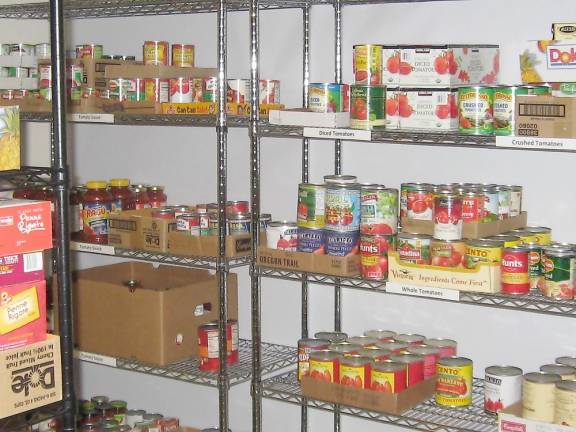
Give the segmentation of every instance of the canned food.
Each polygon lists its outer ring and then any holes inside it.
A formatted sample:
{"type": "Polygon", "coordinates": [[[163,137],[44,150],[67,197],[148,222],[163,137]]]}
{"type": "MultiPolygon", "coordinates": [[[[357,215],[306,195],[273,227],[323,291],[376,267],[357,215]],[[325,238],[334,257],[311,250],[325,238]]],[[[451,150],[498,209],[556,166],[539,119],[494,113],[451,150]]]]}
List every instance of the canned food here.
{"type": "MultiPolygon", "coordinates": [[[[49,58],[51,55],[51,45],[48,43],[39,43],[41,44],[36,44],[34,47],[34,54],[36,57],[45,58],[49,58]]],[[[0,55],[4,55],[6,54],[2,54],[0,55]]]]}
{"type": "Polygon", "coordinates": [[[391,355],[389,359],[393,362],[402,364],[406,365],[407,369],[407,387],[410,387],[420,382],[424,379],[424,357],[420,355],[405,353],[391,355]]]}
{"type": "Polygon", "coordinates": [[[421,183],[408,183],[405,188],[406,192],[406,214],[409,219],[424,220],[433,220],[434,194],[432,185],[421,183]]]}
{"type": "Polygon", "coordinates": [[[250,96],[250,80],[246,79],[227,79],[227,102],[238,103],[248,103],[250,96]]]}
{"type": "Polygon", "coordinates": [[[421,346],[415,345],[407,348],[408,353],[413,354],[419,355],[423,358],[424,366],[423,375],[423,379],[428,379],[436,375],[436,368],[437,362],[440,357],[440,349],[435,347],[429,346],[421,346]]]}
{"type": "Polygon", "coordinates": [[[522,243],[522,239],[518,236],[514,235],[502,234],[497,234],[499,235],[492,236],[487,238],[487,240],[495,240],[501,242],[503,242],[503,247],[509,247],[518,246],[522,243]]]}
{"type": "Polygon", "coordinates": [[[452,357],[457,356],[457,342],[453,340],[449,339],[437,338],[428,338],[423,342],[428,346],[436,347],[440,349],[440,357],[452,357]]]}
{"type": "Polygon", "coordinates": [[[462,229],[463,225],[462,218],[462,198],[458,195],[453,194],[449,192],[442,192],[434,197],[434,203],[433,213],[434,223],[434,238],[441,240],[458,240],[462,238],[462,229]]]}
{"type": "Polygon", "coordinates": [[[396,239],[395,235],[362,235],[360,238],[360,269],[362,277],[366,279],[377,280],[385,280],[388,276],[388,252],[395,250],[395,243],[396,239]]]}
{"type": "Polygon", "coordinates": [[[298,240],[298,251],[301,252],[321,254],[325,254],[325,235],[326,233],[324,229],[307,228],[303,228],[299,227],[297,230],[298,240]]]}
{"type": "Polygon", "coordinates": [[[192,102],[192,89],[189,78],[174,78],[169,80],[169,98],[170,102],[177,103],[187,103],[192,102]]]}
{"type": "Polygon", "coordinates": [[[227,201],[226,206],[226,211],[229,213],[247,213],[250,211],[249,202],[247,201],[233,200],[235,201],[227,201]]]}
{"type": "Polygon", "coordinates": [[[576,368],[569,366],[565,365],[553,364],[549,364],[540,366],[540,371],[551,374],[556,374],[561,376],[562,380],[572,380],[576,379],[576,368]]]}
{"type": "Polygon", "coordinates": [[[351,117],[350,127],[357,129],[372,129],[375,127],[385,126],[385,117],[386,87],[379,85],[372,86],[366,85],[352,85],[350,92],[350,119],[351,117]]]}
{"type": "Polygon", "coordinates": [[[528,260],[529,250],[521,245],[516,247],[504,248],[502,253],[501,268],[501,289],[503,293],[510,294],[527,294],[530,290],[529,267],[528,260]]]}
{"type": "Polygon", "coordinates": [[[523,228],[521,229],[515,229],[510,231],[509,234],[514,235],[520,237],[521,241],[521,244],[531,242],[538,242],[538,236],[535,234],[528,232],[523,228]]]}
{"type": "Polygon", "coordinates": [[[357,230],[353,231],[337,231],[326,229],[324,234],[325,236],[325,250],[327,255],[334,256],[345,256],[358,254],[359,246],[359,233],[357,230]]]}
{"type": "Polygon", "coordinates": [[[309,371],[310,367],[309,362],[311,352],[325,350],[330,346],[330,341],[322,339],[300,339],[298,342],[298,381],[304,376],[309,375],[309,371]]]}
{"type": "Polygon", "coordinates": [[[545,296],[557,299],[572,299],[573,297],[576,267],[575,266],[576,256],[574,252],[570,250],[546,247],[542,249],[541,260],[541,270],[543,277],[543,293],[545,296]]]}
{"type": "Polygon", "coordinates": [[[175,219],[175,214],[173,210],[171,209],[163,208],[159,208],[161,209],[155,209],[151,212],[151,216],[154,218],[167,219],[175,219]]]}
{"type": "Polygon", "coordinates": [[[259,92],[260,104],[280,104],[280,81],[276,80],[265,80],[261,79],[259,82],[260,90],[259,92]]]}
{"type": "Polygon", "coordinates": [[[326,218],[326,230],[331,231],[349,232],[351,231],[358,232],[360,224],[360,188],[356,185],[350,184],[346,185],[328,184],[326,187],[325,210],[326,218]]]}
{"type": "Polygon", "coordinates": [[[352,175],[325,175],[323,178],[326,185],[333,184],[340,185],[344,185],[348,184],[352,185],[357,183],[357,177],[352,175]]]}
{"type": "Polygon", "coordinates": [[[250,233],[251,217],[250,213],[229,213],[227,218],[228,230],[228,235],[236,235],[250,233]]]}
{"type": "Polygon", "coordinates": [[[407,384],[407,366],[402,363],[398,363],[391,361],[386,361],[373,364],[371,372],[371,389],[377,391],[387,393],[398,393],[406,389],[407,384]]]}
{"type": "Polygon", "coordinates": [[[272,221],[268,226],[266,231],[267,245],[268,248],[288,251],[296,251],[298,244],[298,229],[296,223],[285,221],[272,221]]]}
{"type": "Polygon", "coordinates": [[[465,190],[462,195],[462,218],[463,222],[467,223],[472,222],[481,222],[483,219],[484,199],[485,200],[484,194],[480,191],[469,190],[465,190]]]}
{"type": "Polygon", "coordinates": [[[389,341],[385,342],[380,342],[375,346],[381,349],[385,349],[390,351],[393,353],[399,353],[407,349],[410,345],[411,344],[401,342],[393,341],[389,341]]]}
{"type": "Polygon", "coordinates": [[[102,58],[103,50],[103,46],[98,44],[86,44],[76,47],[77,53],[77,58],[86,59],[84,58],[98,59],[102,58]]]}
{"type": "Polygon", "coordinates": [[[510,199],[511,191],[509,187],[505,186],[498,186],[495,188],[498,192],[498,219],[501,220],[508,219],[510,211],[510,199]]]}
{"type": "MultiPolygon", "coordinates": [[[[400,217],[408,217],[408,199],[409,191],[416,187],[427,187],[432,188],[432,185],[428,183],[417,183],[412,182],[408,183],[402,183],[400,189],[400,217]]],[[[433,205],[433,202],[430,203],[433,205]]]]}
{"type": "Polygon", "coordinates": [[[396,234],[398,225],[398,191],[395,189],[385,188],[384,186],[376,185],[371,187],[361,187],[361,196],[360,200],[361,210],[361,233],[366,234],[396,234]]]}
{"type": "Polygon", "coordinates": [[[347,338],[347,342],[352,343],[350,344],[358,345],[364,348],[372,346],[373,347],[375,347],[378,342],[379,342],[378,339],[367,337],[369,336],[365,336],[361,335],[363,336],[355,336],[349,337],[347,338]]]}
{"type": "Polygon", "coordinates": [[[576,368],[576,357],[564,356],[555,359],[555,363],[563,365],[570,366],[576,368]]]}
{"type": "Polygon", "coordinates": [[[537,227],[529,226],[524,228],[525,231],[532,234],[536,236],[536,242],[544,246],[551,244],[551,229],[547,227],[537,227]]]}
{"type": "Polygon", "coordinates": [[[504,243],[492,240],[470,240],[466,241],[466,246],[464,260],[464,268],[473,269],[477,267],[479,262],[494,263],[500,263],[502,256],[502,249],[504,243]]]}
{"type": "Polygon", "coordinates": [[[431,264],[434,266],[449,267],[457,267],[461,266],[465,255],[465,242],[460,240],[442,240],[432,239],[430,245],[431,264]]]}
{"type": "Polygon", "coordinates": [[[179,215],[176,219],[176,224],[177,230],[185,233],[191,236],[200,236],[200,215],[197,213],[184,213],[179,215]]]}
{"type": "Polygon", "coordinates": [[[530,283],[530,289],[533,290],[539,289],[543,290],[542,268],[541,265],[542,247],[537,243],[533,242],[529,242],[521,245],[528,250],[528,268],[530,283]]]}
{"type": "Polygon", "coordinates": [[[217,81],[216,77],[211,77],[207,78],[203,78],[203,100],[206,102],[216,102],[217,96],[217,81]]]}
{"type": "Polygon", "coordinates": [[[436,403],[443,406],[456,407],[468,406],[472,403],[473,367],[472,360],[461,357],[444,357],[439,360],[437,366],[436,399],[436,403]]]}
{"type": "Polygon", "coordinates": [[[484,195],[483,220],[483,222],[491,222],[499,220],[499,192],[496,186],[486,186],[481,189],[484,195]]]}
{"type": "Polygon", "coordinates": [[[192,102],[203,102],[204,98],[203,93],[203,79],[201,78],[191,78],[190,81],[190,85],[192,96],[192,102]]]}
{"type": "Polygon", "coordinates": [[[340,384],[353,387],[367,389],[371,389],[371,374],[372,362],[369,358],[354,354],[347,356],[341,358],[339,372],[340,380],[340,384]]]}
{"type": "Polygon", "coordinates": [[[188,44],[184,44],[176,43],[172,45],[172,66],[187,67],[194,67],[194,45],[188,44]]]}
{"type": "Polygon", "coordinates": [[[349,342],[345,341],[343,342],[339,342],[330,344],[329,349],[333,351],[337,352],[346,357],[346,356],[355,355],[359,353],[363,348],[361,345],[353,344],[349,342]]]}
{"type": "Polygon", "coordinates": [[[384,361],[388,359],[392,353],[391,351],[384,349],[379,348],[375,346],[369,346],[362,349],[359,353],[362,357],[363,356],[367,357],[371,359],[373,363],[376,363],[384,361]]]}
{"type": "Polygon", "coordinates": [[[15,56],[30,56],[34,55],[34,45],[21,43],[17,43],[13,44],[10,44],[10,55],[15,56]]]}
{"type": "Polygon", "coordinates": [[[143,47],[143,59],[145,65],[168,65],[169,47],[169,43],[165,41],[145,41],[143,47]]]}
{"type": "Polygon", "coordinates": [[[214,372],[219,370],[219,327],[218,323],[211,322],[198,327],[199,370],[208,371],[214,372]]]}
{"type": "Polygon", "coordinates": [[[366,45],[354,45],[353,62],[353,72],[355,76],[355,84],[364,84],[377,85],[382,84],[382,45],[375,45],[370,44],[366,45]]]}
{"type": "Polygon", "coordinates": [[[396,336],[396,332],[388,330],[374,329],[376,330],[368,330],[364,332],[364,335],[378,340],[382,342],[387,341],[393,341],[395,336],[396,336]]]}
{"type": "Polygon", "coordinates": [[[528,420],[534,420],[550,423],[554,422],[555,398],[556,383],[563,381],[559,375],[540,372],[526,373],[523,378],[522,395],[523,408],[522,417],[528,420]]]}
{"type": "Polygon", "coordinates": [[[494,129],[496,135],[514,135],[515,127],[516,105],[516,96],[521,95],[540,95],[549,94],[549,88],[545,86],[502,86],[494,89],[494,129]]]}
{"type": "Polygon", "coordinates": [[[260,214],[259,223],[260,231],[265,233],[272,219],[271,214],[267,213],[262,213],[260,214]]]}
{"type": "Polygon", "coordinates": [[[573,380],[569,381],[565,381],[557,382],[555,389],[554,424],[569,426],[573,427],[576,426],[576,381],[573,380]]]}
{"type": "Polygon", "coordinates": [[[496,414],[500,411],[522,400],[522,380],[523,372],[521,368],[510,366],[490,366],[485,369],[484,392],[484,409],[487,413],[496,414]]]}
{"type": "Polygon", "coordinates": [[[397,237],[397,249],[400,261],[418,264],[427,265],[431,264],[430,246],[432,238],[431,236],[423,234],[399,233],[397,237]]]}
{"type": "Polygon", "coordinates": [[[346,112],[350,111],[349,100],[350,86],[346,84],[328,83],[311,83],[309,85],[308,108],[314,112],[346,112]]]}
{"type": "Polygon", "coordinates": [[[309,375],[311,378],[333,383],[340,383],[339,370],[340,354],[329,350],[319,350],[310,353],[309,360],[309,375]]]}
{"type": "Polygon", "coordinates": [[[239,333],[238,320],[228,319],[227,322],[226,332],[227,344],[227,364],[233,364],[239,362],[239,333]]]}
{"type": "Polygon", "coordinates": [[[472,86],[474,87],[459,87],[458,92],[459,124],[459,132],[469,134],[490,135],[494,134],[493,109],[494,88],[488,87],[472,86]]]}
{"type": "Polygon", "coordinates": [[[394,340],[397,342],[403,343],[411,345],[417,345],[423,343],[426,339],[426,337],[422,335],[416,334],[404,333],[406,334],[398,334],[394,336],[394,340]]]}
{"type": "Polygon", "coordinates": [[[170,98],[170,79],[152,78],[148,78],[144,80],[144,100],[149,101],[156,102],[160,103],[169,102],[170,98]]]}
{"type": "Polygon", "coordinates": [[[318,332],[314,334],[314,338],[327,340],[331,343],[334,343],[343,342],[347,340],[348,336],[346,333],[342,332],[318,332]]]}
{"type": "Polygon", "coordinates": [[[511,185],[507,187],[511,188],[510,189],[510,212],[509,214],[511,218],[516,217],[520,215],[522,211],[522,202],[523,190],[522,186],[516,185],[511,185]]]}
{"type": "Polygon", "coordinates": [[[298,190],[298,198],[297,219],[298,227],[307,228],[324,228],[325,224],[325,197],[326,193],[324,185],[320,185],[308,183],[300,183],[298,190]]]}

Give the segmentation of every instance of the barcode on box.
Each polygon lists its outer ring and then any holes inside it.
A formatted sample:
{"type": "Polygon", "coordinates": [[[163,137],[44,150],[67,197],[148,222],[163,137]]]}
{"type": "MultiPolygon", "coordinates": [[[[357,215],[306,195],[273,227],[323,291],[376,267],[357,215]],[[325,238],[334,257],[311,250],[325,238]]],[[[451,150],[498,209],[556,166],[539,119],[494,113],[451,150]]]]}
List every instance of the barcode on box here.
{"type": "Polygon", "coordinates": [[[565,117],[565,105],[545,104],[519,104],[519,115],[522,116],[554,117],[565,117]]]}
{"type": "Polygon", "coordinates": [[[42,252],[31,252],[33,253],[24,254],[23,257],[24,263],[23,261],[24,273],[39,271],[43,269],[43,257],[42,252]]]}
{"type": "Polygon", "coordinates": [[[448,93],[438,93],[437,96],[437,101],[436,99],[437,104],[441,104],[444,105],[448,103],[448,93]]]}

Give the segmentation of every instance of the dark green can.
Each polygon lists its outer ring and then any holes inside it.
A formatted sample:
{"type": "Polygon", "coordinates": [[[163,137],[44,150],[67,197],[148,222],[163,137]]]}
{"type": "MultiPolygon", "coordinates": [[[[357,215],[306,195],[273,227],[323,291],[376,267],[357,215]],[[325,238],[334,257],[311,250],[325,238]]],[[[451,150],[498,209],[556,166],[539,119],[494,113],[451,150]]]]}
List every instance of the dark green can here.
{"type": "Polygon", "coordinates": [[[357,129],[371,129],[375,127],[385,127],[385,117],[386,87],[382,85],[351,85],[350,96],[350,109],[351,127],[357,129]]]}
{"type": "Polygon", "coordinates": [[[541,267],[544,279],[543,288],[543,293],[545,296],[557,299],[572,299],[574,288],[574,276],[576,260],[576,255],[571,249],[562,249],[547,247],[542,250],[541,267]]]}

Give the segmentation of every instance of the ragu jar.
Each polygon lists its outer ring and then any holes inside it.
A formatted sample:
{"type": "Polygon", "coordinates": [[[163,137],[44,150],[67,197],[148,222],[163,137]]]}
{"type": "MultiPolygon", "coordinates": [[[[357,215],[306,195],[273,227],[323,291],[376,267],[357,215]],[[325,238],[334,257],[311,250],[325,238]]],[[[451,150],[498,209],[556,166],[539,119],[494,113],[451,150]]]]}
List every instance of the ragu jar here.
{"type": "Polygon", "coordinates": [[[24,183],[20,188],[16,189],[13,193],[13,199],[31,199],[34,190],[33,185],[26,183],[24,183]]]}
{"type": "MultiPolygon", "coordinates": [[[[50,201],[51,203],[51,210],[52,220],[55,221],[55,204],[56,198],[52,187],[48,186],[41,186],[41,187],[34,189],[30,197],[31,200],[50,201]]],[[[54,224],[53,229],[57,226],[54,224]]]]}
{"type": "Polygon", "coordinates": [[[82,236],[83,228],[83,216],[82,212],[83,206],[83,196],[86,191],[87,190],[85,186],[76,186],[71,189],[70,194],[70,226],[71,238],[74,240],[78,240],[82,236]]]}
{"type": "Polygon", "coordinates": [[[86,242],[104,244],[108,243],[109,216],[113,197],[107,189],[107,183],[104,181],[90,181],[86,183],[87,190],[83,197],[83,225],[82,240],[86,242]]]}
{"type": "Polygon", "coordinates": [[[134,185],[130,188],[133,194],[133,197],[131,209],[139,209],[150,208],[150,202],[149,197],[147,191],[147,186],[139,184],[138,185],[134,185]]]}
{"type": "Polygon", "coordinates": [[[147,187],[147,191],[149,199],[150,207],[153,208],[159,208],[167,204],[167,196],[164,191],[164,187],[157,185],[147,187]]]}
{"type": "Polygon", "coordinates": [[[133,192],[129,187],[130,183],[129,179],[121,178],[114,178],[116,179],[111,179],[109,183],[110,187],[110,192],[113,198],[111,206],[111,212],[118,212],[131,209],[133,205],[133,200],[134,196],[133,192]]]}

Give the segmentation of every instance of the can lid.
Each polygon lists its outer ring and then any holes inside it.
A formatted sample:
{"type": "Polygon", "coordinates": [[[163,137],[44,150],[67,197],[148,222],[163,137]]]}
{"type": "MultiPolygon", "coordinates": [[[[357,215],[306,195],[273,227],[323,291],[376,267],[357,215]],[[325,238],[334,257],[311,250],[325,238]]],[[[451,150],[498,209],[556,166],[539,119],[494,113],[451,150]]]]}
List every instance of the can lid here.
{"type": "Polygon", "coordinates": [[[573,392],[576,392],[576,380],[563,380],[561,381],[556,383],[556,388],[561,390],[565,390],[573,392]]]}
{"type": "Polygon", "coordinates": [[[88,189],[106,189],[107,185],[107,182],[102,180],[93,180],[87,182],[86,185],[88,189]]]}
{"type": "Polygon", "coordinates": [[[273,221],[268,224],[269,227],[280,227],[285,226],[289,228],[296,228],[297,226],[296,222],[294,222],[282,220],[283,221],[273,221]]]}
{"type": "Polygon", "coordinates": [[[125,178],[114,178],[109,180],[111,181],[109,182],[110,186],[117,187],[125,187],[129,186],[130,182],[129,179],[125,178]]]}
{"type": "Polygon", "coordinates": [[[524,375],[524,380],[529,382],[546,384],[550,383],[554,383],[558,382],[562,380],[561,376],[557,374],[548,373],[544,372],[532,372],[524,375]]]}
{"type": "Polygon", "coordinates": [[[522,369],[514,366],[504,365],[494,365],[485,368],[485,373],[490,375],[505,376],[521,376],[523,373],[522,369]]]}
{"type": "Polygon", "coordinates": [[[562,376],[567,375],[575,375],[576,373],[576,368],[569,366],[566,365],[552,364],[541,365],[540,370],[541,372],[545,372],[550,373],[557,374],[562,376]]]}
{"type": "Polygon", "coordinates": [[[156,185],[151,185],[153,186],[148,186],[147,189],[149,191],[164,191],[164,186],[156,185]]]}

